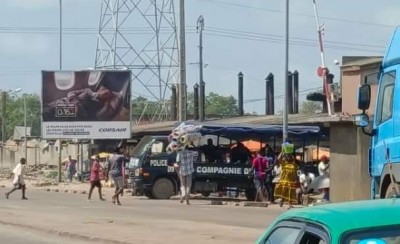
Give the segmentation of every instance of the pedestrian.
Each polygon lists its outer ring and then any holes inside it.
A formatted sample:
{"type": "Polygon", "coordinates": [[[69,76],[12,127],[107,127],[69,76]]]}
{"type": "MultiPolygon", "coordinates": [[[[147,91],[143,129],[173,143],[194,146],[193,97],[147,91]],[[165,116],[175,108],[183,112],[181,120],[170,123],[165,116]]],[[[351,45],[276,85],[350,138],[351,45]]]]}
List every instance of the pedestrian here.
{"type": "Polygon", "coordinates": [[[13,173],[14,174],[13,185],[14,186],[12,190],[6,193],[5,194],[6,199],[8,199],[10,194],[17,190],[22,190],[22,200],[28,200],[25,195],[26,189],[24,178],[25,168],[26,160],[25,158],[21,158],[20,161],[20,163],[14,168],[13,173]]]}
{"type": "Polygon", "coordinates": [[[327,175],[325,176],[329,177],[329,158],[327,156],[323,155],[320,160],[320,162],[318,166],[319,175],[321,176],[323,175],[327,175]]]}
{"type": "Polygon", "coordinates": [[[259,197],[262,202],[266,199],[265,198],[264,194],[266,175],[266,170],[268,167],[268,163],[266,158],[265,157],[265,152],[261,150],[257,153],[257,154],[252,163],[252,169],[254,173],[254,177],[253,180],[256,190],[257,190],[256,197],[255,201],[257,201],[259,197]]]}
{"type": "Polygon", "coordinates": [[[106,176],[106,181],[108,181],[108,175],[111,174],[111,176],[114,182],[115,186],[115,193],[112,197],[112,203],[115,204],[121,205],[119,198],[119,196],[123,194],[124,186],[124,173],[123,173],[125,169],[125,158],[123,154],[123,148],[121,147],[117,147],[114,151],[113,155],[109,158],[106,176]]]}
{"type": "Polygon", "coordinates": [[[65,168],[68,182],[72,182],[73,177],[76,173],[76,164],[77,164],[76,160],[72,159],[72,157],[70,156],[68,156],[68,159],[66,163],[65,168]]]}
{"type": "Polygon", "coordinates": [[[281,153],[278,157],[281,163],[281,176],[279,181],[276,185],[274,197],[276,199],[280,198],[280,206],[283,206],[284,202],[288,202],[288,208],[290,209],[293,204],[297,202],[296,194],[296,190],[298,186],[298,178],[297,171],[299,167],[298,166],[293,155],[294,151],[293,152],[294,144],[285,143],[282,147],[283,151],[281,153]]]}
{"type": "Polygon", "coordinates": [[[273,177],[271,187],[270,186],[271,190],[270,196],[271,198],[269,199],[271,203],[275,203],[275,190],[276,184],[280,181],[282,169],[280,162],[280,160],[276,159],[275,162],[275,164],[272,170],[272,175],[273,177]]]}
{"type": "Polygon", "coordinates": [[[102,188],[100,178],[100,171],[103,170],[99,162],[99,157],[97,154],[94,159],[90,170],[90,188],[88,197],[88,201],[91,201],[91,196],[94,189],[96,186],[98,189],[99,197],[101,201],[105,201],[106,200],[102,198],[102,188]]]}
{"type": "Polygon", "coordinates": [[[180,150],[179,152],[178,150],[177,157],[175,167],[178,171],[179,172],[180,184],[180,188],[181,194],[180,203],[183,203],[185,199],[186,200],[186,204],[189,205],[189,201],[191,189],[192,181],[192,175],[194,171],[193,165],[194,157],[198,156],[197,155],[197,152],[190,150],[188,146],[187,146],[180,150]]]}

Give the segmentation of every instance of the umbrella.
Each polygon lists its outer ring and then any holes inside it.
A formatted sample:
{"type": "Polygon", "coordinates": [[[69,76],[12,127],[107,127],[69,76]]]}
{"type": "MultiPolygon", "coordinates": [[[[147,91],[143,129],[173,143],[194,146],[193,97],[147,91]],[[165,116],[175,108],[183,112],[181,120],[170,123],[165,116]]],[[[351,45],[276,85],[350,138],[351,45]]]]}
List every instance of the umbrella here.
{"type": "MultiPolygon", "coordinates": [[[[246,140],[248,141],[242,141],[241,143],[251,151],[254,152],[258,151],[267,145],[264,143],[262,143],[258,141],[250,140],[246,140]]],[[[232,147],[232,148],[236,146],[236,144],[232,147]]]]}
{"type": "Polygon", "coordinates": [[[330,188],[330,179],[329,177],[325,175],[322,175],[317,177],[311,182],[310,187],[310,189],[319,189],[330,188]]]}
{"type": "Polygon", "coordinates": [[[98,154],[99,158],[108,158],[109,157],[113,155],[110,153],[104,152],[102,152],[98,154]]]}

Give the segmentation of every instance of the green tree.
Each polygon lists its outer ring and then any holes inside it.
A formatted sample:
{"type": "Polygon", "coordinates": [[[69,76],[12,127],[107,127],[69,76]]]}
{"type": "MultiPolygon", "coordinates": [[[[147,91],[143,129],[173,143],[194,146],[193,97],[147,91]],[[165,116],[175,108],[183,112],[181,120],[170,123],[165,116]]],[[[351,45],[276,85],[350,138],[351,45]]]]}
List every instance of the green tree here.
{"type": "Polygon", "coordinates": [[[322,104],[321,102],[309,101],[304,101],[301,105],[300,113],[309,115],[314,114],[321,111],[322,109],[322,104]]]}
{"type": "MultiPolygon", "coordinates": [[[[5,117],[6,127],[6,138],[9,138],[13,135],[15,126],[24,126],[24,96],[7,96],[6,105],[5,117]]],[[[26,103],[27,123],[27,127],[31,127],[31,136],[41,136],[41,108],[40,97],[36,94],[26,94],[26,103]]]]}
{"type": "MultiPolygon", "coordinates": [[[[209,115],[233,116],[238,114],[238,109],[237,100],[232,96],[223,96],[216,93],[211,92],[206,96],[205,101],[205,115],[209,115]]],[[[193,92],[189,92],[187,96],[188,104],[188,113],[189,115],[193,115],[194,111],[194,96],[193,92]]]]}
{"type": "Polygon", "coordinates": [[[134,120],[139,119],[142,115],[142,118],[149,119],[151,119],[157,112],[160,107],[160,103],[155,101],[149,101],[147,98],[140,96],[132,100],[132,119],[134,120]]]}

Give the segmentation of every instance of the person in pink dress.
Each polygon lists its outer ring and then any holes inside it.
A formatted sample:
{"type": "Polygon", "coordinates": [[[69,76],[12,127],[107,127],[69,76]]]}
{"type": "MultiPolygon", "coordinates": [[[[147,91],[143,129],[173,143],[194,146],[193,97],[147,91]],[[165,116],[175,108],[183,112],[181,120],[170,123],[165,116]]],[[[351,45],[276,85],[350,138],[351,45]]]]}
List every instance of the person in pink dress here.
{"type": "Polygon", "coordinates": [[[101,187],[102,189],[100,177],[100,172],[102,169],[102,168],[99,162],[99,157],[97,156],[95,156],[95,160],[93,160],[93,161],[90,172],[90,188],[88,197],[88,201],[91,201],[91,196],[94,189],[96,186],[98,189],[99,197],[101,201],[105,201],[106,200],[102,198],[102,194],[101,187]]]}

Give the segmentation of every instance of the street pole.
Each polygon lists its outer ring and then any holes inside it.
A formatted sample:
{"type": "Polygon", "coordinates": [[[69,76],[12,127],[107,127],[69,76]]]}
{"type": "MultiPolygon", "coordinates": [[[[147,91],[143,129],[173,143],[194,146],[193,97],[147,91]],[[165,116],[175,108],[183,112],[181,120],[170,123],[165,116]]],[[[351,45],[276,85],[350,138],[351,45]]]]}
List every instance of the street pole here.
{"type": "MultiPolygon", "coordinates": [[[[59,0],[59,25],[60,23],[59,30],[59,37],[60,41],[59,52],[59,66],[60,72],[62,69],[62,0],[59,0]]],[[[61,178],[62,169],[61,171],[62,159],[62,141],[63,140],[59,139],[59,151],[58,174],[58,183],[61,183],[62,177],[61,178]]]]}
{"type": "Polygon", "coordinates": [[[288,135],[288,86],[289,58],[289,0],[286,0],[286,13],[285,34],[285,65],[284,80],[285,78],[284,87],[284,97],[283,116],[283,142],[287,141],[288,135]]]}
{"type": "Polygon", "coordinates": [[[199,111],[200,109],[199,117],[200,121],[204,121],[205,117],[205,112],[204,114],[205,108],[205,85],[203,77],[203,67],[204,69],[203,60],[203,39],[204,21],[204,17],[200,16],[197,22],[197,29],[199,33],[199,69],[200,81],[199,102],[199,111]]]}
{"type": "Polygon", "coordinates": [[[186,118],[187,113],[186,109],[187,105],[186,98],[186,60],[185,51],[186,53],[185,46],[185,17],[184,0],[180,0],[180,48],[179,52],[180,57],[179,62],[180,60],[180,74],[179,95],[179,121],[184,121],[188,118],[186,118]]]}
{"type": "Polygon", "coordinates": [[[27,153],[28,155],[27,148],[28,148],[27,145],[27,140],[28,142],[27,137],[28,137],[27,132],[27,115],[26,98],[26,94],[23,94],[24,110],[24,135],[25,133],[24,140],[24,144],[25,142],[24,149],[24,153],[26,154],[24,154],[26,162],[28,163],[27,158],[27,153]]]}
{"type": "Polygon", "coordinates": [[[4,91],[2,91],[1,94],[2,113],[2,120],[1,118],[2,126],[2,141],[4,144],[6,140],[6,136],[5,134],[6,129],[5,125],[6,121],[5,115],[6,109],[6,92],[4,91]]]}
{"type": "Polygon", "coordinates": [[[59,0],[59,68],[61,71],[62,67],[62,0],[59,0]]]}
{"type": "Polygon", "coordinates": [[[4,146],[6,142],[6,127],[5,122],[6,124],[6,118],[5,114],[6,110],[6,99],[7,93],[4,91],[2,91],[1,94],[2,113],[1,117],[1,121],[2,125],[1,124],[2,134],[2,142],[3,144],[1,150],[1,164],[3,164],[4,160],[4,146]]]}

